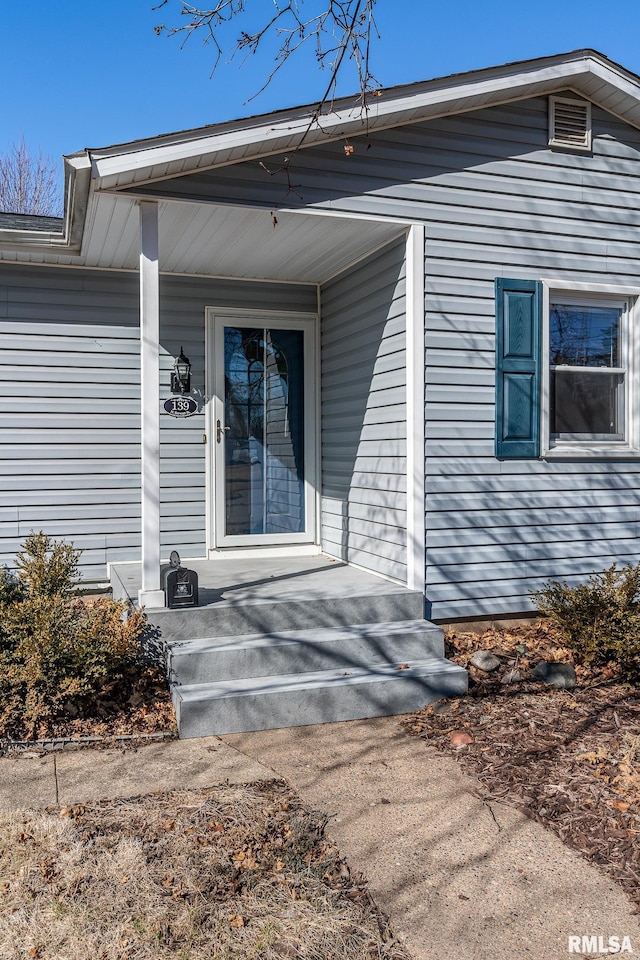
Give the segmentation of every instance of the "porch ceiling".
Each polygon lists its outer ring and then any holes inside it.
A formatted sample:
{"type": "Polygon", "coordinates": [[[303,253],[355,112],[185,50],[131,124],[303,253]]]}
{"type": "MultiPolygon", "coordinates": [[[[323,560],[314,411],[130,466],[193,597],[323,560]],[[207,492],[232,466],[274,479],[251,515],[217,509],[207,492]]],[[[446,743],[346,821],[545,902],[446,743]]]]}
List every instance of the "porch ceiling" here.
{"type": "MultiPolygon", "coordinates": [[[[270,210],[189,202],[161,202],[159,211],[160,271],[170,273],[321,283],[377,246],[399,235],[404,228],[397,223],[375,222],[337,217],[275,211],[276,224],[270,210]]],[[[139,269],[139,209],[134,198],[102,193],[94,198],[93,221],[83,259],[87,266],[121,269],[139,269]]]]}

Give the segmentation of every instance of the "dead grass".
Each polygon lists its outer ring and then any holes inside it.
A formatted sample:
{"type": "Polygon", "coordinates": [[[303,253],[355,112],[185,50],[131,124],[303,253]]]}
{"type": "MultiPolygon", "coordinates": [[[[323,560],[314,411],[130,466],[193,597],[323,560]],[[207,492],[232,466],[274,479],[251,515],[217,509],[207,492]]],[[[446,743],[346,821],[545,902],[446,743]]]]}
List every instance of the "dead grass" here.
{"type": "Polygon", "coordinates": [[[305,811],[284,780],[240,786],[224,785],[203,790],[155,794],[130,800],[103,801],[80,806],[6,814],[0,817],[0,957],[10,960],[215,960],[407,960],[406,951],[394,940],[385,917],[376,908],[361,878],[354,878],[335,846],[324,838],[325,818],[305,811]]]}

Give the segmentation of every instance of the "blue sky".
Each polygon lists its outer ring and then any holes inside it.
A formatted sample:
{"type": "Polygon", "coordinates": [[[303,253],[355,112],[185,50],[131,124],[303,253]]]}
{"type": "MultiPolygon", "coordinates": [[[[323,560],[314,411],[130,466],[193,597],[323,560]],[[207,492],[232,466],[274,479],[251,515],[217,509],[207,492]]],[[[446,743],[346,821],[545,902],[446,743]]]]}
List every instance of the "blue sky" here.
{"type": "MultiPolygon", "coordinates": [[[[154,35],[154,24],[179,21],[179,1],[171,0],[162,10],[154,11],[152,0],[32,0],[28,3],[0,0],[0,77],[3,93],[0,109],[0,153],[23,134],[28,145],[59,157],[86,147],[97,147],[313,101],[322,91],[327,76],[317,71],[311,56],[294,61],[264,93],[248,104],[247,99],[259,88],[269,62],[258,57],[221,66],[211,80],[212,52],[193,37],[182,50],[178,40],[154,35]]],[[[594,47],[632,71],[640,73],[640,52],[637,41],[640,24],[640,5],[630,0],[535,0],[526,4],[513,0],[455,0],[433,3],[428,0],[378,0],[377,18],[381,36],[373,47],[373,70],[384,87],[587,46],[594,47]]],[[[340,93],[352,93],[358,85],[354,73],[344,78],[340,93]]],[[[268,13],[273,0],[249,0],[268,13]]],[[[307,7],[317,5],[322,0],[305,0],[307,7]]]]}

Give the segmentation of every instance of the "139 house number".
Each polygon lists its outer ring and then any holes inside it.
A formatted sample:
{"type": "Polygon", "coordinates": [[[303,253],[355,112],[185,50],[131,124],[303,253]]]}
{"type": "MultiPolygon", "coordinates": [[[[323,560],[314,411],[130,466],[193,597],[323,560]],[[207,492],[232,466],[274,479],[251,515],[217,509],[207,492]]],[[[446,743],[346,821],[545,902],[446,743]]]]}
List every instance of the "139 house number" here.
{"type": "Polygon", "coordinates": [[[197,412],[198,406],[195,400],[191,397],[179,396],[174,396],[164,401],[164,410],[170,415],[176,417],[187,417],[192,415],[197,412]]]}

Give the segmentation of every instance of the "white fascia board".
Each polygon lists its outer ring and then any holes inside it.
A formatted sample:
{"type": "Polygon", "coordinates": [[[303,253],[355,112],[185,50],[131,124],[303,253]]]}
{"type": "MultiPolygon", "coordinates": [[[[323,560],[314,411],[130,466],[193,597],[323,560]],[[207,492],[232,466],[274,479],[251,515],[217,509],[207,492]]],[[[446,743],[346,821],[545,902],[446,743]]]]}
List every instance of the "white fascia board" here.
{"type": "Polygon", "coordinates": [[[0,251],[42,252],[44,250],[52,252],[61,252],[67,255],[79,255],[90,183],[89,179],[90,165],[89,158],[82,156],[64,157],[65,168],[64,195],[64,218],[61,232],[51,232],[9,229],[0,229],[0,251]]]}
{"type": "Polygon", "coordinates": [[[589,71],[605,83],[612,85],[637,102],[640,98],[640,83],[632,77],[624,74],[613,65],[607,65],[594,58],[590,58],[586,63],[589,71]]]}
{"type": "MultiPolygon", "coordinates": [[[[158,165],[168,165],[179,162],[198,160],[205,155],[214,156],[222,151],[227,151],[258,144],[263,145],[275,140],[281,140],[284,134],[289,139],[295,140],[302,135],[309,124],[309,118],[306,116],[275,125],[246,128],[205,137],[200,137],[192,141],[154,146],[136,152],[104,157],[92,157],[93,176],[106,182],[111,178],[119,178],[119,185],[123,186],[137,181],[135,174],[143,170],[149,170],[158,165]]],[[[195,163],[185,168],[180,172],[187,173],[197,169],[199,164],[195,163]]]]}
{"type": "Polygon", "coordinates": [[[598,63],[591,57],[581,56],[574,59],[535,67],[501,70],[499,75],[476,80],[430,81],[418,90],[397,95],[388,100],[375,97],[365,115],[359,108],[349,107],[322,117],[321,129],[315,125],[309,128],[310,116],[308,111],[250,125],[242,120],[238,126],[186,140],[181,136],[179,142],[141,142],[141,150],[115,153],[91,151],[93,177],[101,181],[99,188],[123,188],[140,181],[144,172],[152,179],[162,179],[172,174],[171,165],[181,165],[173,174],[185,175],[205,166],[212,167],[233,162],[229,157],[230,151],[240,151],[243,160],[282,149],[291,149],[305,133],[305,145],[391,126],[491,105],[533,95],[541,90],[553,91],[563,84],[575,85],[581,76],[588,76],[597,64],[601,79],[609,82],[622,81],[637,104],[640,88],[603,63],[598,63]]]}
{"type": "Polygon", "coordinates": [[[0,250],[19,248],[21,250],[31,249],[36,250],[61,248],[66,250],[68,246],[64,234],[57,232],[34,231],[14,229],[1,229],[0,234],[0,250]]]}

